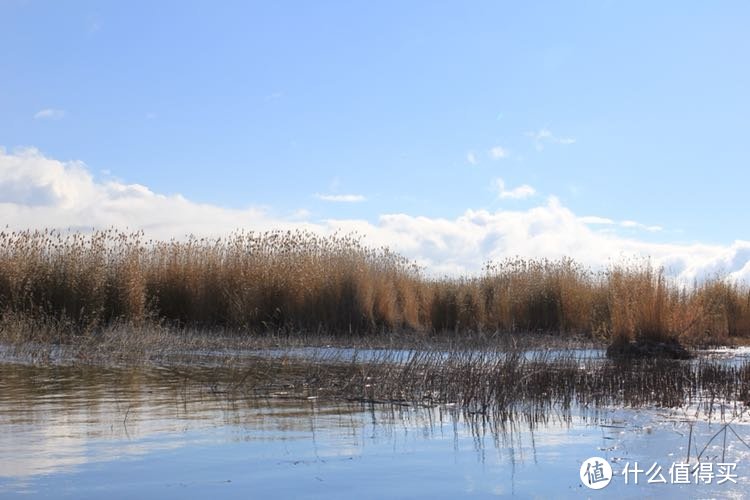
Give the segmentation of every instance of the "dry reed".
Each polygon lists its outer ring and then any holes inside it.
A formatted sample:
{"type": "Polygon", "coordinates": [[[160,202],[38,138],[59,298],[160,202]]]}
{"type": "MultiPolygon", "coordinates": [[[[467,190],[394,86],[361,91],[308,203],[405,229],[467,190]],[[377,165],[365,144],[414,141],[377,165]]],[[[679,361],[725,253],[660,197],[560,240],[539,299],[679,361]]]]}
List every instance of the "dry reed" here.
{"type": "Polygon", "coordinates": [[[696,343],[724,343],[750,334],[750,288],[745,284],[734,284],[717,277],[688,288],[677,284],[647,261],[624,263],[596,273],[569,259],[553,260],[512,259],[488,265],[480,277],[432,279],[408,260],[385,249],[367,248],[356,237],[339,235],[324,237],[305,232],[237,232],[223,238],[162,241],[145,240],[143,233],[124,233],[113,229],[86,234],[49,231],[1,232],[0,239],[0,331],[17,321],[36,322],[35,332],[42,339],[51,331],[60,340],[69,335],[92,335],[113,323],[140,325],[151,322],[186,328],[212,328],[261,333],[298,332],[344,335],[363,335],[393,331],[426,334],[433,332],[537,332],[581,334],[604,339],[673,338],[696,343]]]}

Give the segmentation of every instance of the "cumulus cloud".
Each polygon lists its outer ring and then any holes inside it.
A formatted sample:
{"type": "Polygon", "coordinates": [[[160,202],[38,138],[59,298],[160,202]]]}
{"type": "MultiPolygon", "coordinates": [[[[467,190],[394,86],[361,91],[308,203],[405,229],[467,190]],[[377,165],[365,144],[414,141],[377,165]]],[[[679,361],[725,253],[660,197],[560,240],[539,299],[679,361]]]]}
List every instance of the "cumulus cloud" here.
{"type": "Polygon", "coordinates": [[[466,161],[472,165],[476,165],[478,163],[477,160],[475,153],[473,151],[469,151],[466,155],[466,161]]]}
{"type": "Polygon", "coordinates": [[[365,201],[366,199],[363,195],[353,194],[322,194],[316,193],[315,197],[321,200],[331,202],[342,202],[346,203],[359,202],[365,201]]]}
{"type": "Polygon", "coordinates": [[[693,279],[719,272],[726,273],[730,278],[750,280],[750,241],[739,241],[729,246],[693,244],[689,245],[649,243],[593,231],[555,197],[549,197],[544,204],[522,211],[503,211],[469,210],[455,219],[430,218],[400,214],[381,215],[375,224],[360,220],[326,220],[327,228],[338,228],[366,235],[369,242],[388,246],[412,258],[436,274],[476,273],[487,260],[499,260],[517,255],[536,258],[549,258],[572,257],[587,265],[597,268],[632,257],[649,257],[655,265],[664,265],[669,273],[688,283],[693,279]]]}
{"type": "Polygon", "coordinates": [[[214,234],[238,228],[256,226],[268,229],[274,224],[260,208],[232,209],[189,201],[180,195],[167,195],[153,192],[147,186],[110,181],[96,181],[86,165],[80,162],[63,162],[46,157],[35,149],[24,149],[9,153],[0,148],[0,219],[14,228],[52,227],[57,228],[95,228],[114,227],[142,228],[157,237],[169,237],[193,233],[214,234]]]}
{"type": "Polygon", "coordinates": [[[0,202],[25,207],[58,207],[64,209],[74,206],[82,200],[93,197],[95,188],[91,175],[81,162],[64,163],[48,160],[32,149],[25,149],[11,155],[6,155],[4,150],[0,150],[0,202]]]}
{"type": "Polygon", "coordinates": [[[507,158],[509,153],[508,150],[500,146],[495,146],[490,149],[489,153],[491,158],[496,160],[501,159],[507,158]]]}
{"type": "Polygon", "coordinates": [[[63,118],[66,112],[63,110],[51,108],[47,108],[39,111],[35,113],[34,118],[37,119],[58,120],[63,118]]]}
{"type": "Polygon", "coordinates": [[[494,188],[499,198],[504,199],[524,199],[534,195],[536,191],[532,186],[525,184],[512,189],[506,189],[505,183],[502,178],[496,178],[494,181],[494,188]]]}
{"type": "Polygon", "coordinates": [[[543,150],[546,144],[553,143],[551,144],[570,145],[577,141],[571,137],[562,137],[554,135],[548,128],[543,128],[535,132],[527,132],[526,135],[534,140],[535,148],[540,151],[543,150]]]}
{"type": "Polygon", "coordinates": [[[258,208],[234,209],[194,202],[181,196],[157,193],[142,185],[96,180],[82,162],[62,162],[45,156],[33,148],[7,153],[0,148],[0,219],[14,229],[51,227],[80,229],[114,227],[146,230],[147,236],[159,238],[181,237],[187,234],[218,235],[233,230],[304,229],[324,234],[339,232],[356,232],[363,235],[368,245],[386,245],[419,263],[435,274],[478,273],[485,262],[515,256],[546,258],[572,257],[587,265],[598,267],[633,256],[649,256],[655,265],[664,265],[669,273],[686,281],[723,272],[731,278],[750,280],[750,241],[737,241],[729,245],[653,243],[594,230],[590,226],[596,216],[579,217],[554,197],[526,210],[468,210],[454,218],[440,218],[401,214],[383,214],[373,221],[355,219],[299,220],[309,214],[304,212],[281,218],[258,208]]]}

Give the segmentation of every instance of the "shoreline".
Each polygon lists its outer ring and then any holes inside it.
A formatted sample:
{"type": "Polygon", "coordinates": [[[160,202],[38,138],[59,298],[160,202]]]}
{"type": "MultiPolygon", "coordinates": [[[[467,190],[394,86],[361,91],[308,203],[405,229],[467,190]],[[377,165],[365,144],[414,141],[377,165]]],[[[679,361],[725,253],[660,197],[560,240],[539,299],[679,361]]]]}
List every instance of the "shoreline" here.
{"type": "MultiPolygon", "coordinates": [[[[426,334],[402,331],[367,335],[335,335],[306,332],[271,332],[264,334],[252,334],[235,329],[209,329],[179,328],[153,324],[142,325],[118,324],[104,328],[87,335],[74,335],[64,330],[44,328],[32,321],[0,329],[0,362],[27,360],[30,364],[101,365],[123,366],[162,363],[183,357],[178,363],[189,363],[190,356],[199,359],[211,351],[213,359],[223,364],[231,364],[249,354],[270,350],[313,349],[397,350],[460,352],[473,351],[481,353],[529,351],[569,351],[596,350],[604,353],[613,344],[604,339],[583,334],[568,334],[541,332],[515,333],[504,332],[485,333],[467,332],[463,333],[449,332],[426,334]]],[[[685,344],[686,352],[697,353],[718,349],[731,349],[750,345],[744,337],[726,339],[725,343],[685,344]]],[[[625,358],[625,362],[637,360],[625,358]]]]}

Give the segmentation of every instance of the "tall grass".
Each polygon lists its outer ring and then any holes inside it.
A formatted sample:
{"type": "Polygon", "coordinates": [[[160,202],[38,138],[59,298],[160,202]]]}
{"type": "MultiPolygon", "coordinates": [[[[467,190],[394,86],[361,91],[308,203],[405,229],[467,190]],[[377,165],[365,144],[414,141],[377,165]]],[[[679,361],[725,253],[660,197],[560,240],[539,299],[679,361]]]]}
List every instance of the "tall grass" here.
{"type": "Polygon", "coordinates": [[[571,260],[536,260],[514,259],[488,264],[480,277],[432,279],[408,260],[385,249],[368,248],[353,236],[320,236],[305,232],[237,232],[223,238],[162,241],[146,240],[143,234],[106,230],[88,234],[47,231],[0,232],[0,312],[4,321],[21,317],[61,323],[72,334],[94,333],[112,323],[162,322],[177,326],[206,328],[217,327],[253,332],[313,332],[362,335],[386,331],[417,332],[551,332],[563,334],[585,334],[608,339],[669,339],[723,343],[734,337],[750,336],[750,287],[715,278],[689,288],[679,285],[646,261],[628,262],[595,272],[571,260]]]}

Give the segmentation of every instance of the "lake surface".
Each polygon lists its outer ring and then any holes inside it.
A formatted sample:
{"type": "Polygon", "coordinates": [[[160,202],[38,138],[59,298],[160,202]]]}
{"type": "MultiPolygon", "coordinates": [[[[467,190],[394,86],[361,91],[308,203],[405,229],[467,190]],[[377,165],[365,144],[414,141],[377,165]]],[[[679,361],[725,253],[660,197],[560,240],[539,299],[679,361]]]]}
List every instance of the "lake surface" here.
{"type": "Polygon", "coordinates": [[[750,493],[750,419],[742,416],[709,422],[691,409],[575,409],[533,416],[523,415],[504,423],[481,416],[470,416],[452,406],[421,407],[332,402],[294,397],[281,391],[258,398],[226,392],[206,368],[155,368],[41,367],[18,363],[0,364],[0,498],[378,498],[449,498],[464,497],[575,498],[586,497],[743,498],[750,493]],[[691,474],[691,484],[671,484],[670,466],[686,461],[690,441],[692,465],[702,450],[701,463],[712,464],[713,480],[708,484],[691,474]],[[597,491],[584,486],[579,471],[589,457],[602,457],[612,465],[613,475],[608,487],[597,491]],[[642,470],[635,485],[631,473],[627,485],[622,472],[637,464],[642,470]],[[719,463],[734,464],[723,484],[718,484],[719,463]],[[646,472],[654,465],[652,479],[663,477],[666,483],[648,484],[646,472]]]}

